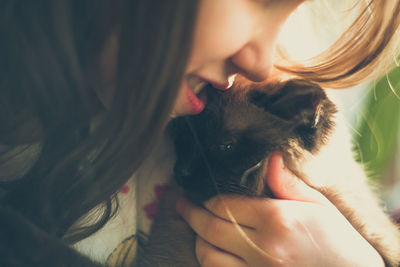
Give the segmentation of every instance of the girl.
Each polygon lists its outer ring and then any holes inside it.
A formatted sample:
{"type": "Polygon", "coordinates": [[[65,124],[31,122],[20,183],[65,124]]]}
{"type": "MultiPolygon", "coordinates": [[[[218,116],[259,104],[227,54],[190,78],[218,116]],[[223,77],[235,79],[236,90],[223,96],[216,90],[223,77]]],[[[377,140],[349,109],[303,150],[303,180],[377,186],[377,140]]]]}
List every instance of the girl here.
{"type": "MultiPolygon", "coordinates": [[[[218,90],[228,89],[237,74],[254,81],[261,81],[268,78],[273,69],[277,35],[287,18],[303,1],[299,0],[169,0],[100,1],[68,0],[15,1],[5,0],[0,3],[0,32],[2,39],[0,46],[1,139],[0,170],[0,266],[90,266],[89,260],[67,247],[91,236],[100,229],[115,215],[122,217],[123,203],[118,214],[114,200],[121,198],[116,194],[133,173],[139,174],[144,162],[159,140],[170,117],[200,113],[207,101],[200,90],[209,82],[218,90]],[[88,213],[97,205],[100,213],[88,213]]],[[[384,266],[383,259],[319,193],[299,182],[284,166],[280,157],[276,156],[270,162],[268,184],[280,200],[278,205],[247,199],[225,199],[239,208],[234,212],[240,224],[252,226],[258,243],[268,244],[268,253],[274,253],[290,266],[384,266]],[[274,216],[275,220],[265,226],[263,218],[267,213],[286,214],[293,209],[291,221],[300,220],[313,232],[292,231],[288,236],[288,216],[274,216]],[[308,242],[310,234],[319,245],[319,249],[308,242]]],[[[360,9],[355,21],[333,47],[319,58],[318,63],[308,67],[293,64],[276,67],[282,72],[293,74],[330,87],[344,87],[356,84],[385,70],[382,66],[391,58],[397,30],[400,22],[400,0],[359,1],[360,9]]],[[[207,211],[182,200],[178,202],[177,209],[197,234],[195,251],[201,266],[269,266],[275,264],[249,250],[242,249],[244,240],[229,238],[235,228],[224,220],[218,210],[218,198],[207,203],[207,211]],[[215,229],[225,229],[222,235],[215,229]]],[[[139,215],[131,217],[130,226],[141,221],[141,207],[134,211],[135,204],[129,201],[131,212],[139,215]]],[[[139,182],[134,184],[136,191],[145,195],[146,188],[139,182]]],[[[95,252],[85,249],[78,244],[77,248],[96,259],[95,252]]],[[[95,242],[90,243],[96,248],[104,245],[95,242]]],[[[109,238],[104,246],[113,241],[109,238]]]]}

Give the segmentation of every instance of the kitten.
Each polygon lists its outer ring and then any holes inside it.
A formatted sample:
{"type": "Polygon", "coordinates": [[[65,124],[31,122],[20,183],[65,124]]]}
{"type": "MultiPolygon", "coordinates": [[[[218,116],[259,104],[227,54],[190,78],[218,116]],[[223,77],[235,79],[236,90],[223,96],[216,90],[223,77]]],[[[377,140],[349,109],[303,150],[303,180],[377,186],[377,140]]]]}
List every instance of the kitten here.
{"type": "Polygon", "coordinates": [[[174,141],[176,149],[177,159],[175,166],[175,178],[184,189],[188,198],[199,204],[220,193],[234,193],[252,196],[272,196],[263,183],[263,176],[269,155],[276,150],[284,154],[286,160],[301,160],[305,153],[317,153],[326,141],[334,127],[333,117],[336,112],[335,105],[329,100],[321,89],[299,80],[287,82],[277,93],[275,88],[268,87],[268,91],[255,89],[247,91],[237,87],[225,92],[213,90],[208,93],[210,102],[206,110],[199,115],[190,117],[177,119],[174,123],[175,133],[174,141]]]}
{"type": "MultiPolygon", "coordinates": [[[[208,90],[208,103],[206,109],[198,115],[179,118],[173,121],[170,126],[176,150],[177,160],[174,171],[177,183],[183,187],[186,196],[192,201],[200,205],[208,199],[218,194],[242,194],[252,197],[274,197],[263,181],[269,155],[277,150],[282,153],[286,164],[293,172],[310,186],[321,192],[337,207],[352,224],[378,251],[382,255],[389,266],[397,266],[400,261],[400,250],[398,229],[382,211],[377,200],[372,193],[361,169],[354,161],[350,152],[351,148],[344,142],[342,129],[335,125],[336,108],[319,86],[302,80],[291,80],[282,84],[268,85],[257,84],[249,86],[237,84],[230,91],[223,92],[212,89],[208,90]]],[[[143,254],[154,255],[150,258],[143,257],[138,266],[198,266],[194,254],[194,234],[175,213],[172,199],[166,199],[152,227],[150,240],[143,254]]]]}

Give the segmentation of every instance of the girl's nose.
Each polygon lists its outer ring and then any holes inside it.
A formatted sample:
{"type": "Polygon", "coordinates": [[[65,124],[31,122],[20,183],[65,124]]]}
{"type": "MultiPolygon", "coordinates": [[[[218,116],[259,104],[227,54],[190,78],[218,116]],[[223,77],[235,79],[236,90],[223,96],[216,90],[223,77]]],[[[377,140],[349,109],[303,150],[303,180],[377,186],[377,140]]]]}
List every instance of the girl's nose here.
{"type": "Polygon", "coordinates": [[[247,78],[253,81],[258,82],[265,80],[269,76],[272,71],[273,67],[277,40],[281,29],[289,16],[303,0],[294,0],[290,2],[277,1],[275,6],[270,8],[272,10],[267,9],[264,15],[264,18],[259,19],[255,19],[253,26],[253,32],[249,35],[249,39],[247,41],[230,59],[231,62],[236,71],[247,78]]]}
{"type": "Polygon", "coordinates": [[[251,41],[246,44],[234,55],[230,59],[235,69],[238,73],[255,82],[259,82],[265,80],[270,74],[272,70],[273,63],[273,59],[275,48],[275,38],[267,40],[261,38],[265,40],[258,40],[251,41]]]}

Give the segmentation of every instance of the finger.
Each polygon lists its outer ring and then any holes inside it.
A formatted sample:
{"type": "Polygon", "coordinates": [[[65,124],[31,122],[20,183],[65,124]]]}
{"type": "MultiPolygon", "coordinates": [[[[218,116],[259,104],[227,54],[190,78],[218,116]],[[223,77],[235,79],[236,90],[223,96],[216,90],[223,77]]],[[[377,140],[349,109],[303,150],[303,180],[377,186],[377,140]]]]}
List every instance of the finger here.
{"type": "Polygon", "coordinates": [[[265,181],[276,197],[282,199],[300,201],[318,203],[325,204],[330,202],[320,193],[306,184],[288,169],[285,165],[281,154],[275,153],[270,156],[268,164],[267,173],[265,181]]]}
{"type": "Polygon", "coordinates": [[[247,266],[244,260],[237,256],[222,250],[214,246],[198,236],[196,240],[196,256],[199,262],[202,267],[206,267],[210,266],[215,267],[221,266],[222,267],[228,266],[235,267],[243,267],[247,266]]]}
{"type": "Polygon", "coordinates": [[[205,209],[194,205],[185,199],[178,200],[177,210],[183,218],[199,236],[206,240],[213,245],[223,250],[239,256],[253,248],[256,235],[253,229],[235,224],[214,215],[205,209]]]}
{"type": "Polygon", "coordinates": [[[205,207],[213,214],[228,221],[235,222],[243,226],[253,229],[257,228],[260,226],[265,226],[266,222],[270,218],[274,216],[274,212],[278,207],[278,202],[279,200],[267,198],[251,198],[238,195],[220,195],[211,199],[204,203],[205,207]]]}

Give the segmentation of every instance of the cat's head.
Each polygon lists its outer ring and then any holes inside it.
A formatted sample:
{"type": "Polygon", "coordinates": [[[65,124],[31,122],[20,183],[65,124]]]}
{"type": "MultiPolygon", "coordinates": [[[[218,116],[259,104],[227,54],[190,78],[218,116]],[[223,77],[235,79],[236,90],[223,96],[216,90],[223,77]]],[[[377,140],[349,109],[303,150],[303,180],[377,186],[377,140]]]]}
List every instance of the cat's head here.
{"type": "Polygon", "coordinates": [[[213,89],[208,89],[208,104],[204,111],[198,115],[179,118],[173,121],[171,129],[176,151],[177,159],[174,171],[177,182],[182,185],[191,200],[200,203],[220,193],[237,193],[252,196],[257,196],[269,193],[268,189],[264,188],[263,177],[265,173],[266,160],[272,152],[279,151],[285,154],[290,154],[294,159],[299,158],[304,151],[315,153],[325,142],[333,126],[332,118],[337,109],[319,86],[302,80],[291,80],[282,84],[271,86],[250,85],[245,88],[233,88],[225,92],[217,91],[213,89]]]}

